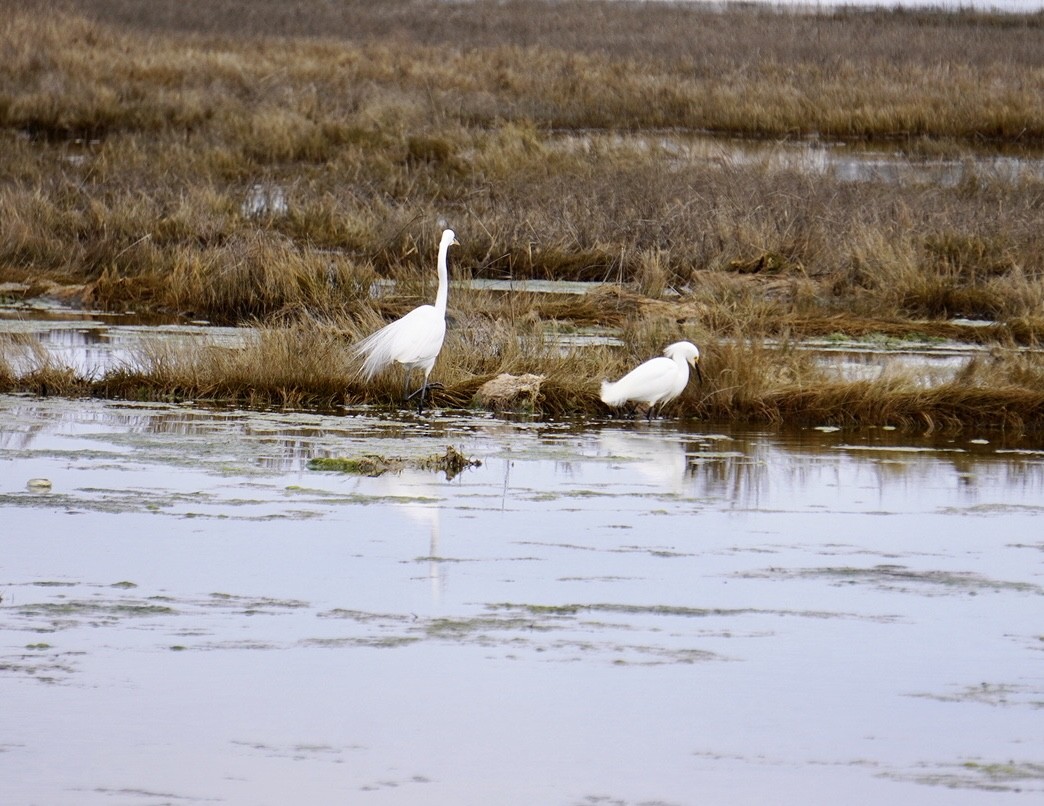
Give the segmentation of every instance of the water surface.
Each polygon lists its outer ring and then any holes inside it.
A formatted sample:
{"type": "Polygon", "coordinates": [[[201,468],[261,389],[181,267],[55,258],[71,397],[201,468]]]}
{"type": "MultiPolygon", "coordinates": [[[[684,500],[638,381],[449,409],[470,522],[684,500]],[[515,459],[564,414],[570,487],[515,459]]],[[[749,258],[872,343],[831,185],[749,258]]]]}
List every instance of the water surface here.
{"type": "Polygon", "coordinates": [[[440,411],[424,418],[373,409],[328,416],[0,396],[0,699],[0,778],[10,804],[311,803],[543,804],[848,803],[972,804],[1037,802],[1044,788],[1041,572],[1044,454],[1039,443],[989,434],[923,437],[884,430],[742,431],[689,422],[524,423],[440,411]],[[377,453],[409,459],[444,452],[448,444],[483,463],[454,477],[412,469],[371,478],[307,470],[310,457],[377,453]]]}

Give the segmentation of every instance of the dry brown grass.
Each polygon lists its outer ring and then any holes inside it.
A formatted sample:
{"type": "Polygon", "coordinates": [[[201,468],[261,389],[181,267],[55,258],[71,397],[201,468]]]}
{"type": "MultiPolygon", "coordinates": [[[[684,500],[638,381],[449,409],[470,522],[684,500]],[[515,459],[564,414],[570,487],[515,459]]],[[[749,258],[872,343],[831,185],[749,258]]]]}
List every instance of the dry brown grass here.
{"type": "Polygon", "coordinates": [[[738,8],[725,13],[663,5],[555,3],[534,14],[531,2],[430,7],[427,3],[303,5],[291,19],[284,4],[252,3],[246,23],[240,2],[165,7],[108,0],[56,3],[70,13],[22,13],[15,1],[0,33],[0,134],[6,183],[0,194],[0,275],[17,279],[42,275],[94,283],[92,301],[110,307],[147,305],[225,320],[314,307],[327,311],[355,303],[352,278],[372,272],[402,280],[430,267],[430,241],[445,219],[463,235],[458,263],[477,276],[631,281],[653,298],[670,289],[699,292],[694,273],[710,271],[807,282],[798,292],[805,302],[875,314],[1039,316],[1044,240],[1039,226],[1041,179],[1007,183],[969,173],[960,187],[856,184],[801,170],[771,170],[739,161],[678,157],[686,129],[787,139],[806,131],[854,139],[903,136],[918,149],[1018,148],[1042,140],[1044,69],[1039,57],[1044,18],[977,15],[853,13],[801,16],[738,8]],[[287,207],[250,216],[243,207],[257,185],[282,192],[287,207]],[[346,281],[323,284],[325,249],[346,281]],[[629,132],[658,128],[638,138],[591,132],[591,127],[629,132]]]}
{"type": "MultiPolygon", "coordinates": [[[[376,120],[387,132],[425,116],[471,126],[515,119],[564,128],[684,128],[776,137],[811,132],[837,137],[953,136],[964,139],[1044,137],[1044,115],[1039,104],[1042,15],[911,14],[842,12],[800,16],[738,6],[724,13],[694,5],[571,2],[387,3],[290,4],[268,0],[193,1],[158,7],[121,0],[69,0],[52,4],[106,23],[96,24],[40,11],[40,2],[6,4],[32,8],[32,18],[14,15],[9,27],[11,73],[27,84],[7,116],[40,133],[94,135],[116,131],[217,128],[243,141],[249,156],[268,161],[325,159],[342,144],[360,138],[376,120]],[[288,105],[287,85],[302,89],[288,105]]],[[[430,138],[417,156],[446,160],[454,153],[430,138]]]]}
{"type": "Polygon", "coordinates": [[[129,367],[112,372],[96,386],[105,394],[117,396],[195,398],[228,401],[251,406],[263,406],[331,408],[343,399],[345,379],[348,375],[347,355],[343,341],[333,329],[299,326],[283,328],[259,328],[257,341],[240,350],[205,345],[194,351],[157,343],[141,353],[129,367]]]}
{"type": "Polygon", "coordinates": [[[443,226],[453,226],[463,246],[450,257],[454,277],[595,280],[621,284],[584,296],[452,291],[450,336],[437,370],[446,386],[435,400],[468,406],[479,385],[500,372],[544,374],[540,410],[554,414],[602,412],[595,385],[682,335],[708,347],[709,385],[675,403],[676,414],[766,420],[832,417],[934,423],[974,416],[976,401],[989,421],[1034,422],[1031,377],[933,396],[916,387],[871,389],[821,381],[795,356],[766,348],[762,340],[843,333],[923,334],[1007,344],[1036,344],[1044,331],[1044,176],[1031,170],[1015,181],[969,166],[973,158],[1002,154],[1037,160],[1044,140],[1044,16],[840,11],[802,16],[739,6],[721,12],[679,4],[498,2],[289,4],[272,0],[189,0],[175,4],[108,0],[0,1],[0,278],[39,288],[68,283],[85,303],[111,309],[154,310],[224,322],[266,321],[261,344],[237,354],[145,355],[139,365],[101,379],[79,379],[42,362],[29,379],[0,366],[0,387],[133,396],[190,396],[284,405],[396,400],[402,379],[389,377],[366,390],[347,379],[345,343],[434,295],[434,245],[443,226]],[[694,132],[755,139],[782,154],[807,135],[858,145],[883,139],[905,153],[970,160],[959,183],[848,181],[832,173],[747,158],[725,138],[718,154],[690,148],[694,132]],[[625,350],[560,351],[547,330],[585,325],[613,326],[624,336],[625,350]],[[951,317],[993,318],[995,328],[960,328],[951,317]],[[372,295],[377,279],[395,280],[394,294],[372,295]],[[250,210],[258,189],[277,205],[250,210]]]}
{"type": "MultiPolygon", "coordinates": [[[[1038,430],[1044,426],[1044,361],[1040,356],[1001,351],[988,358],[973,359],[949,382],[932,386],[915,374],[890,373],[874,381],[843,381],[829,375],[810,353],[786,346],[769,346],[760,340],[704,339],[689,330],[666,331],[654,323],[627,331],[625,348],[561,349],[535,321],[529,330],[478,316],[450,334],[432,377],[445,387],[431,391],[433,405],[463,408],[489,406],[475,397],[481,385],[503,373],[543,375],[539,393],[525,401],[524,413],[545,418],[627,416],[627,412],[611,412],[597,397],[601,379],[619,377],[636,362],[657,354],[666,338],[687,337],[702,341],[704,384],[692,381],[682,396],[667,406],[666,416],[778,424],[888,425],[938,431],[970,427],[1038,430]]],[[[89,395],[152,400],[201,400],[249,406],[332,409],[344,405],[402,406],[402,373],[391,369],[366,386],[358,381],[346,346],[365,330],[348,321],[326,321],[304,326],[260,328],[257,340],[240,350],[203,345],[195,349],[158,343],[142,351],[132,364],[96,378],[83,378],[40,355],[36,363],[18,375],[0,351],[0,390],[69,396],[89,395]]]]}

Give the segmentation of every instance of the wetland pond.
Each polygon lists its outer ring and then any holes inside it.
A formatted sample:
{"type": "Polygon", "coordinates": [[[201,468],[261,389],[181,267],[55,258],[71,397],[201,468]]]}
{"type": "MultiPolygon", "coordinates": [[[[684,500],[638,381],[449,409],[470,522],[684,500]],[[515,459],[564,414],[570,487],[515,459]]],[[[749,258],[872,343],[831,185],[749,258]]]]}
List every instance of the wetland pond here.
{"type": "Polygon", "coordinates": [[[920,436],[885,430],[743,430],[690,421],[515,422],[475,413],[436,411],[423,417],[368,408],[336,414],[246,411],[0,395],[0,771],[4,804],[518,804],[1006,804],[1038,802],[1044,789],[1043,573],[1044,453],[1041,443],[989,434],[920,436]],[[454,476],[407,467],[373,477],[309,469],[310,459],[375,454],[413,459],[445,452],[449,445],[481,463],[454,476]]]}

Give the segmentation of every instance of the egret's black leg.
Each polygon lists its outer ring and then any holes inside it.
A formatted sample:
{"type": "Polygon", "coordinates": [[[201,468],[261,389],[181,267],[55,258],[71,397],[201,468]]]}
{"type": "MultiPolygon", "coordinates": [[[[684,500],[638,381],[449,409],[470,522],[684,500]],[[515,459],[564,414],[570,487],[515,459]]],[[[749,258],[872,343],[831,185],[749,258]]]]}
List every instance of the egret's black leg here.
{"type": "Polygon", "coordinates": [[[419,389],[408,395],[406,399],[407,401],[412,400],[412,397],[419,396],[418,413],[421,413],[423,409],[424,400],[428,390],[434,388],[444,388],[442,384],[437,382],[428,383],[427,376],[425,376],[423,384],[419,389]]]}

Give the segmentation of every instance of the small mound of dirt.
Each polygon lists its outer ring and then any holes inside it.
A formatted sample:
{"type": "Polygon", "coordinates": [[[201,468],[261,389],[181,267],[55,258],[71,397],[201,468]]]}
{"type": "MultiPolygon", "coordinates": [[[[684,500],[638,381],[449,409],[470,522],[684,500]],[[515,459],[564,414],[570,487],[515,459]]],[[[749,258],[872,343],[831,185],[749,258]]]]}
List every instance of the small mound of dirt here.
{"type": "Polygon", "coordinates": [[[515,409],[535,410],[538,401],[541,386],[547,376],[534,374],[515,375],[503,373],[481,385],[474,396],[479,405],[496,410],[515,409]]]}

